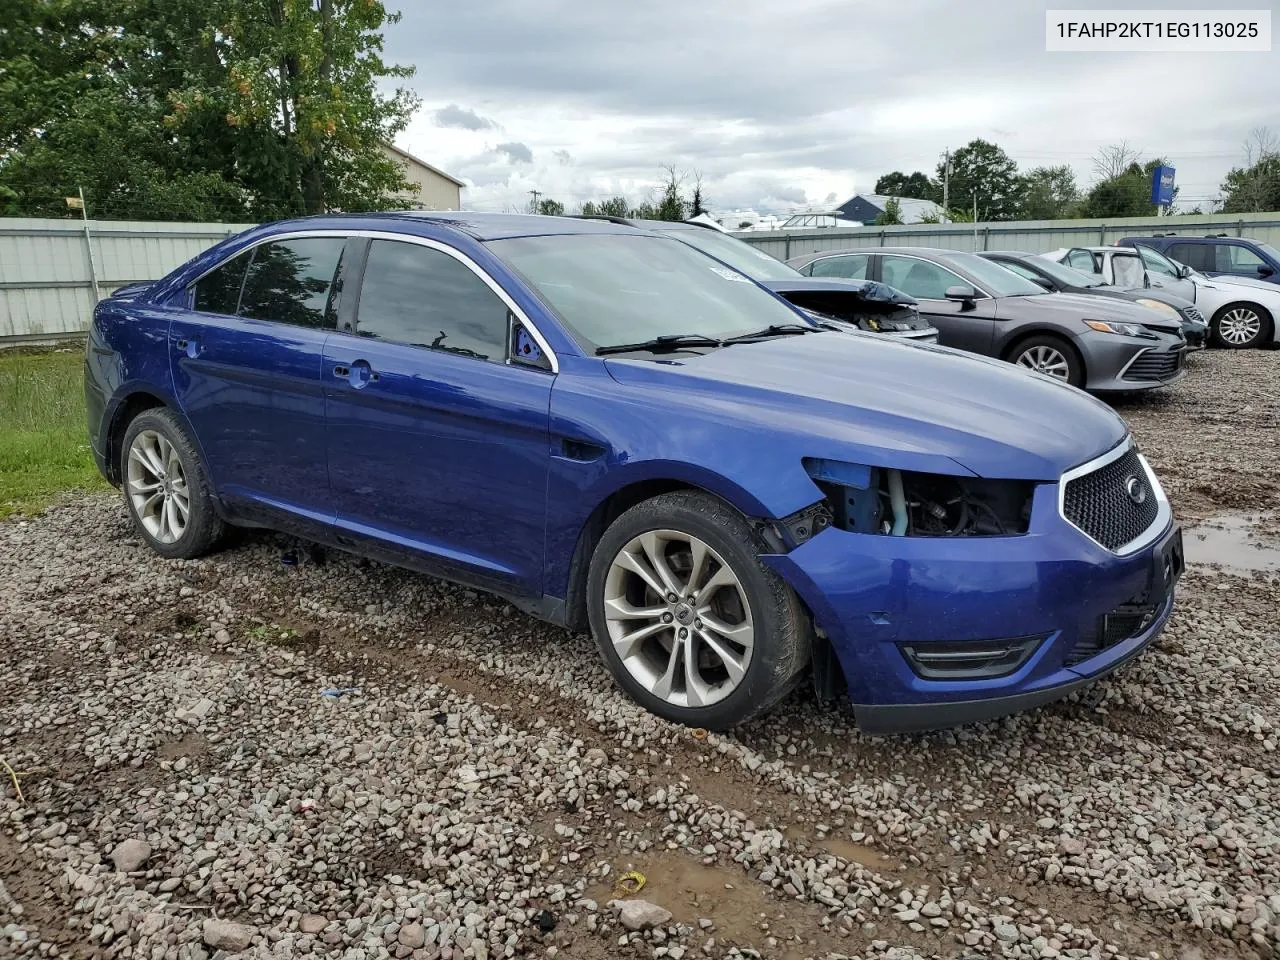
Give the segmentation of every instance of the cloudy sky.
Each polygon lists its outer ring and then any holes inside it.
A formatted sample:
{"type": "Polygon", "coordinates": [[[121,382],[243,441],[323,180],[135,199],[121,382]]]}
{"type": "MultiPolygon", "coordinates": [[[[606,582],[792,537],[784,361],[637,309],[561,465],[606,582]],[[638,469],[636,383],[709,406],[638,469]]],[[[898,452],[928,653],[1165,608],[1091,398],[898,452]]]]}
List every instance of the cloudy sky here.
{"type": "MultiPolygon", "coordinates": [[[[1070,163],[1083,187],[1093,179],[1090,159],[1099,146],[1126,140],[1147,158],[1164,155],[1177,166],[1180,197],[1192,203],[1216,196],[1223,174],[1243,159],[1243,140],[1258,125],[1280,131],[1275,79],[1280,73],[1280,53],[1045,53],[1045,8],[1104,7],[1096,2],[1013,0],[871,0],[488,0],[444,3],[401,0],[404,20],[387,30],[387,58],[418,68],[410,83],[424,102],[398,145],[468,182],[463,205],[475,209],[524,209],[533,188],[574,208],[584,200],[623,194],[635,203],[653,189],[665,164],[700,173],[713,208],[782,211],[871,191],[877,176],[892,169],[933,171],[942,151],[981,137],[998,143],[1024,167],[1070,163]]],[[[1187,3],[1165,0],[1160,7],[1214,8],[1214,0],[1187,3]]],[[[1221,4],[1270,8],[1276,0],[1221,4]]]]}

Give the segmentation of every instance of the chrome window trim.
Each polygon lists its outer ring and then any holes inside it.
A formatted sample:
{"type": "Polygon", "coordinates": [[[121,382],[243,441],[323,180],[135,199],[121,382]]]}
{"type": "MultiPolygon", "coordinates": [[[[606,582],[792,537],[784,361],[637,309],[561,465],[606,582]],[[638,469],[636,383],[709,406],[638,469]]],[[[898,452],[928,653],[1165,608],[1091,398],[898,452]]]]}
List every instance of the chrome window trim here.
{"type": "MultiPolygon", "coordinates": [[[[548,358],[552,375],[559,373],[558,357],[537,327],[530,320],[525,312],[489,274],[464,253],[439,240],[391,231],[366,230],[348,230],[327,228],[283,232],[264,237],[204,271],[185,285],[188,291],[204,277],[225,265],[231,259],[266,243],[291,239],[332,237],[373,239],[412,243],[444,253],[466,266],[491,289],[532,336],[548,358]]],[[[513,364],[509,355],[503,363],[536,369],[526,364],[513,364]]],[[[344,331],[330,331],[338,334],[344,331]]]]}
{"type": "Polygon", "coordinates": [[[1134,445],[1132,434],[1128,435],[1120,444],[1096,458],[1064,472],[1059,479],[1058,490],[1058,514],[1066,523],[1095,545],[1117,556],[1129,556],[1146,547],[1164,533],[1172,519],[1172,509],[1165,493],[1148,461],[1141,453],[1137,454],[1153,493],[1157,499],[1157,514],[1149,527],[1133,540],[1114,550],[1106,547],[1071,521],[1065,514],[1065,488],[1070,481],[1098,470],[1125,455],[1134,445]]]}

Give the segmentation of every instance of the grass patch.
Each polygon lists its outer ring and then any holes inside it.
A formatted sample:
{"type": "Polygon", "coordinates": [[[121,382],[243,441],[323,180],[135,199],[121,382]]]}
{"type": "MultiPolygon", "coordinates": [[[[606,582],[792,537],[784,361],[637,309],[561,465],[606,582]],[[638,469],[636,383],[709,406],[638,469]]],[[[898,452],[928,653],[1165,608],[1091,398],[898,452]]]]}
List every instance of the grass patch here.
{"type": "Polygon", "coordinates": [[[83,392],[83,348],[79,346],[46,351],[0,350],[0,517],[39,512],[58,494],[66,490],[106,488],[94,464],[88,441],[83,392]]]}

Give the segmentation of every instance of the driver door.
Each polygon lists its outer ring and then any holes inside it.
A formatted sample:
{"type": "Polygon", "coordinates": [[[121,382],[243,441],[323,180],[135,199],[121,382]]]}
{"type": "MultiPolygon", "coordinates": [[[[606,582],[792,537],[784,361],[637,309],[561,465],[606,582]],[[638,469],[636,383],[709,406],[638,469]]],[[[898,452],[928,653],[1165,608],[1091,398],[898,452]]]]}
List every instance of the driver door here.
{"type": "Polygon", "coordinates": [[[945,295],[947,288],[956,286],[973,287],[972,283],[942,266],[925,259],[902,254],[881,254],[879,260],[881,281],[918,300],[920,314],[928,318],[939,331],[939,344],[982,354],[990,354],[995,339],[996,300],[980,292],[972,301],[948,300],[945,295]]]}

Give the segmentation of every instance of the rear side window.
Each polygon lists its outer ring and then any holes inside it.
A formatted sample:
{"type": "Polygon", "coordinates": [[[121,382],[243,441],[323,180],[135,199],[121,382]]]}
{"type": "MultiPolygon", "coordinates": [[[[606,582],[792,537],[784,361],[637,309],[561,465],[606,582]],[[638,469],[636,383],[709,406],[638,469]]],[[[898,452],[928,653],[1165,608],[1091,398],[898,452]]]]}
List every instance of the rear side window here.
{"type": "Polygon", "coordinates": [[[334,280],[345,243],[344,237],[311,237],[269,242],[255,248],[245,281],[240,303],[240,315],[250,318],[310,327],[332,327],[334,280]]]}
{"type": "Polygon", "coordinates": [[[821,259],[814,262],[809,275],[816,277],[830,277],[861,280],[866,280],[869,260],[869,255],[848,255],[821,259]]]}
{"type": "Polygon", "coordinates": [[[203,277],[194,285],[193,308],[199,312],[234,316],[237,310],[246,267],[251,257],[251,251],[245,251],[203,277]]]}
{"type": "Polygon", "coordinates": [[[480,277],[454,257],[423,245],[376,239],[371,243],[365,268],[357,316],[357,332],[363,336],[441,350],[475,358],[503,362],[507,354],[509,331],[508,307],[480,277]]]}
{"type": "Polygon", "coordinates": [[[1212,272],[1218,269],[1216,262],[1213,245],[1209,244],[1181,243],[1175,243],[1170,245],[1167,251],[1167,256],[1196,270],[1204,272],[1212,272]]]}

